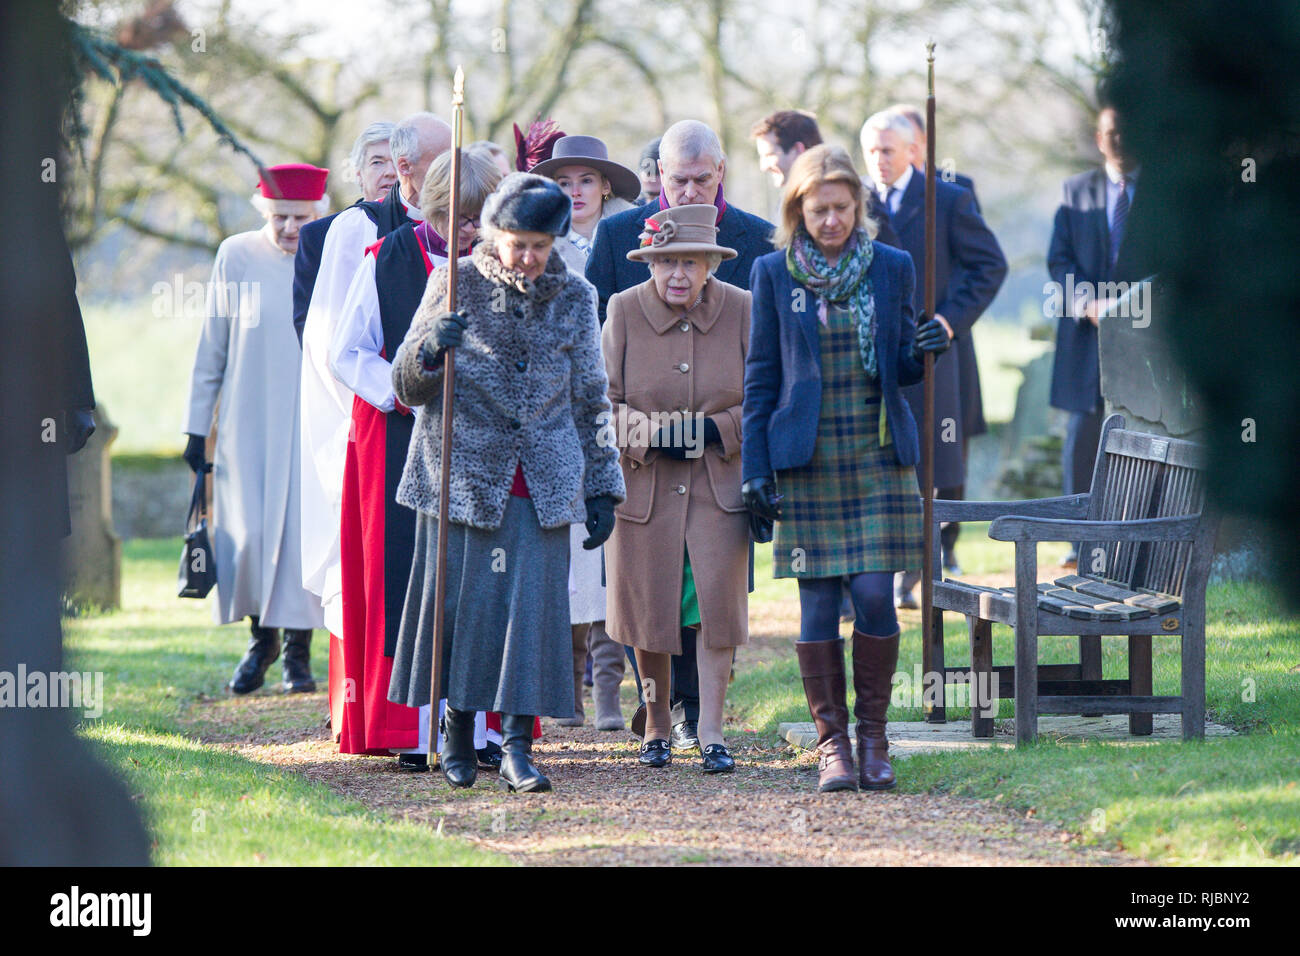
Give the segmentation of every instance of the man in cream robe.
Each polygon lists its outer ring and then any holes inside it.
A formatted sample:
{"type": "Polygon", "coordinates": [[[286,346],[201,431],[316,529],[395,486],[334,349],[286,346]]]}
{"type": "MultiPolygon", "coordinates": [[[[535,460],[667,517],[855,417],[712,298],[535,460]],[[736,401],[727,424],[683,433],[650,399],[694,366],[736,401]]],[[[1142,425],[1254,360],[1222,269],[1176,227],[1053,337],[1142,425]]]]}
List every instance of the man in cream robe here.
{"type": "Polygon", "coordinates": [[[219,624],[251,617],[252,638],[228,689],[244,694],[262,685],[266,669],[280,654],[279,628],[285,628],[285,690],[310,690],[309,647],[311,629],[324,625],[319,599],[303,588],[300,546],[299,366],[297,344],[291,321],[293,266],[299,228],[319,215],[328,171],[304,164],[271,167],[255,202],[268,221],[262,229],[228,237],[217,250],[208,297],[207,314],[196,351],[184,430],[191,436],[185,457],[196,471],[203,467],[202,448],[220,404],[218,433],[213,466],[214,512],[211,523],[218,596],[213,615],[219,624]]]}

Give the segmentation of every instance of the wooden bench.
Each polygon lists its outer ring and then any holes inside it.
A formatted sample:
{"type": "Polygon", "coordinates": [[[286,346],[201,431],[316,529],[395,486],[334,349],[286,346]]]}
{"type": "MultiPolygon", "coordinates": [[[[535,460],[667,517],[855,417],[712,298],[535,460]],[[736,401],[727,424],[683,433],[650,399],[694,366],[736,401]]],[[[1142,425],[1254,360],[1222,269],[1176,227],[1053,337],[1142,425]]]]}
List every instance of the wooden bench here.
{"type": "MultiPolygon", "coordinates": [[[[989,538],[1015,543],[1015,587],[993,588],[935,577],[933,627],[925,643],[923,668],[934,685],[970,683],[973,736],[993,736],[992,702],[980,698],[996,673],[998,696],[1015,698],[1017,745],[1036,739],[1038,714],[1127,714],[1132,735],[1151,734],[1153,713],[1180,713],[1184,740],[1204,737],[1205,683],[1205,596],[1218,520],[1204,509],[1204,452],[1196,443],[1126,430],[1122,416],[1112,415],[1103,424],[1091,490],[1088,494],[1004,503],[935,500],[932,533],[937,554],[940,521],[990,521],[989,538]],[[1181,635],[1181,695],[1152,696],[1152,635],[1181,635]],[[1077,573],[1038,582],[1037,544],[1041,541],[1081,543],[1077,573]],[[943,666],[943,610],[967,617],[972,666],[943,666]],[[1102,680],[1101,636],[1128,636],[1128,679],[1102,680]],[[1039,636],[1078,636],[1078,664],[1039,665],[1039,636]],[[1015,666],[993,666],[991,628],[994,622],[1015,628],[1015,666]]],[[[945,721],[942,694],[927,709],[926,720],[945,721]]]]}

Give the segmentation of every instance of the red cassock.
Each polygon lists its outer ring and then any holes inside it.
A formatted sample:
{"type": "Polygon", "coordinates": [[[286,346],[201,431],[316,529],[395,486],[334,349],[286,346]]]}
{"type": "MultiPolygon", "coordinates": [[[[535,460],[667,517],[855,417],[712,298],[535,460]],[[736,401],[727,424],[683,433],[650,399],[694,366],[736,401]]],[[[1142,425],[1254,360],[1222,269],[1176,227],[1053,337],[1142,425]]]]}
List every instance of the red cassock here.
{"type": "MultiPolygon", "coordinates": [[[[333,656],[331,660],[331,710],[341,753],[380,754],[419,746],[419,710],[387,700],[398,619],[409,572],[414,531],[414,513],[396,504],[394,497],[410,436],[411,411],[401,406],[387,414],[355,395],[345,467],[340,545],[342,580],[343,637],[337,690],[333,656]]],[[[376,256],[376,282],[379,288],[384,329],[384,358],[393,353],[404,335],[433,265],[422,244],[405,230],[397,230],[400,241],[390,245],[407,253],[398,261],[379,255],[389,236],[367,248],[367,254],[376,256]],[[418,248],[419,259],[409,256],[418,248]]]]}
{"type": "Polygon", "coordinates": [[[385,652],[386,619],[385,594],[385,508],[390,485],[385,462],[387,415],[355,396],[353,410],[354,440],[349,442],[345,468],[341,536],[344,641],[342,657],[344,684],[339,746],[342,753],[387,753],[392,749],[408,749],[418,746],[418,710],[387,700],[393,660],[385,652]]]}

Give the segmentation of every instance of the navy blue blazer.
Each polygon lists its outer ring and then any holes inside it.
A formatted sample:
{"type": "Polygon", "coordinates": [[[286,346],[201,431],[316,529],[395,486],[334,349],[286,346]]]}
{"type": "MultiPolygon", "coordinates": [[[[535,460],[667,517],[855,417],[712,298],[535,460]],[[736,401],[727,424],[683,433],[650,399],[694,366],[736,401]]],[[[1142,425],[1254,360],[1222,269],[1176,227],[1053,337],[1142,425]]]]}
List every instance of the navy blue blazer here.
{"type": "MultiPolygon", "coordinates": [[[[821,374],[820,331],[816,295],[791,278],[782,249],[756,259],[750,278],[752,302],[750,343],[745,368],[742,428],[742,480],[774,475],[777,470],[806,466],[813,456],[821,407],[821,374]],[[806,307],[796,311],[796,287],[806,293],[798,298],[806,307]]],[[[913,303],[915,272],[909,254],[874,240],[874,257],[867,275],[872,282],[877,316],[876,355],[887,421],[897,461],[907,467],[920,461],[916,421],[899,388],[921,380],[924,365],[912,355],[915,326],[913,303]]]]}
{"type": "MultiPolygon", "coordinates": [[[[600,322],[604,323],[608,299],[616,293],[641,284],[650,278],[649,268],[644,262],[628,261],[626,254],[639,246],[644,222],[660,210],[658,202],[652,201],[601,220],[598,225],[584,275],[598,291],[598,311],[600,322]]],[[[717,244],[736,250],[737,256],[720,264],[715,274],[719,280],[748,291],[752,264],[756,258],[772,251],[773,225],[760,217],[745,212],[728,203],[718,228],[717,244]]]]}
{"type": "MultiPolygon", "coordinates": [[[[974,194],[965,187],[936,179],[936,312],[946,318],[954,330],[954,347],[937,357],[935,364],[934,474],[936,488],[950,488],[964,483],[965,469],[963,452],[965,415],[962,399],[960,340],[970,337],[972,326],[990,304],[1007,276],[1007,262],[995,237],[976,209],[974,194]]],[[[925,177],[914,171],[892,221],[903,249],[911,255],[919,278],[925,275],[925,177]]],[[[923,389],[919,384],[904,391],[917,421],[922,417],[923,389]]],[[[918,316],[924,309],[924,279],[918,278],[914,287],[913,306],[918,316]]]]}
{"type": "Polygon", "coordinates": [[[1062,313],[1059,319],[1049,402],[1053,407],[1075,412],[1092,412],[1101,405],[1097,328],[1083,316],[1074,315],[1074,302],[1065,300],[1068,276],[1073,276],[1073,284],[1137,280],[1144,277],[1129,265],[1123,244],[1115,268],[1110,267],[1110,233],[1106,206],[1107,178],[1104,168],[1100,168],[1071,177],[1064,182],[1062,203],[1056,213],[1047,259],[1048,269],[1062,299],[1062,313]]]}

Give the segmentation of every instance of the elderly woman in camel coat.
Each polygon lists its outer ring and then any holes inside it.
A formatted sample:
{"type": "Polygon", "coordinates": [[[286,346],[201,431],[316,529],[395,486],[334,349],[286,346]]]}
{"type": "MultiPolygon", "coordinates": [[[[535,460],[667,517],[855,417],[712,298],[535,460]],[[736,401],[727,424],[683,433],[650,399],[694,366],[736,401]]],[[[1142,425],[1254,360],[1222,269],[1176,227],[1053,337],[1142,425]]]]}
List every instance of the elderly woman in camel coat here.
{"type": "Polygon", "coordinates": [[[648,219],[641,246],[627,256],[649,262],[651,280],[611,297],[601,340],[627,496],[615,512],[618,519],[605,551],[609,594],[607,628],[611,637],[634,648],[647,699],[647,722],[639,762],[652,767],[668,764],[670,654],[680,653],[681,628],[697,626],[700,703],[699,737],[705,772],[726,772],[735,768],[722,737],[722,710],[734,647],[747,641],[748,517],[741,496],[740,451],[744,368],[749,336],[750,293],[715,279],[711,272],[735,251],[716,245],[716,208],[710,204],[667,208],[648,219]]]}

